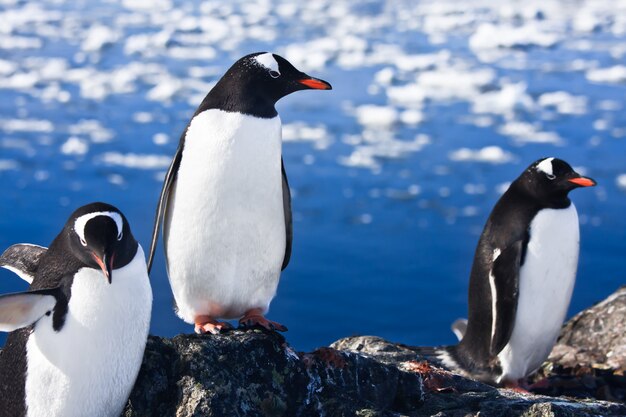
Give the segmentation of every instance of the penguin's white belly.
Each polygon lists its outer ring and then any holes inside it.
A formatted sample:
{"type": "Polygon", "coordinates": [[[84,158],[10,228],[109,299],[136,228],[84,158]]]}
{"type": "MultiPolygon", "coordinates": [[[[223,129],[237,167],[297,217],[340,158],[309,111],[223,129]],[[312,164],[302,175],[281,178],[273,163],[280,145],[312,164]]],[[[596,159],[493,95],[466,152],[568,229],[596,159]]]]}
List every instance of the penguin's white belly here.
{"type": "Polygon", "coordinates": [[[206,315],[217,318],[238,318],[251,308],[267,309],[276,292],[286,245],[286,235],[282,194],[281,153],[281,124],[279,118],[265,119],[213,109],[201,113],[193,119],[187,132],[183,154],[173,195],[170,199],[166,221],[165,241],[168,263],[168,273],[180,317],[191,324],[198,315],[206,315]]]}
{"type": "Polygon", "coordinates": [[[576,208],[573,203],[567,209],[544,209],[537,214],[530,225],[530,237],[524,263],[520,271],[517,309],[513,331],[508,343],[498,356],[503,370],[501,380],[515,380],[522,378],[536,370],[548,356],[557,338],[567,312],[575,282],[579,251],[579,226],[576,208]]]}
{"type": "Polygon", "coordinates": [[[139,247],[137,254],[131,263],[120,269],[113,271],[111,285],[107,282],[101,271],[88,268],[81,269],[74,278],[68,312],[64,325],[58,333],[53,330],[51,316],[45,316],[37,322],[27,344],[27,373],[25,386],[27,417],[119,417],[133,386],[141,365],[149,328],[152,300],[152,294],[147,274],[143,250],[139,247]]]}

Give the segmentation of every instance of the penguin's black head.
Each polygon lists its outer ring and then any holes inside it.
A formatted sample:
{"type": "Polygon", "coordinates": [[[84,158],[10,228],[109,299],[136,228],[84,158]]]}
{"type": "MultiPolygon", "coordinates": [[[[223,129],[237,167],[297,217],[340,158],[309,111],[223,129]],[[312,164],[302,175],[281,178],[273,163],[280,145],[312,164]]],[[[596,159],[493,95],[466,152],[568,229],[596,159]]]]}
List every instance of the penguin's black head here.
{"type": "Polygon", "coordinates": [[[138,245],[131,232],[130,227],[124,215],[118,209],[111,205],[97,202],[81,207],[74,212],[67,221],[65,228],[69,236],[71,252],[87,266],[101,270],[110,284],[112,276],[112,270],[126,265],[134,258],[138,245]]]}
{"type": "Polygon", "coordinates": [[[521,176],[516,181],[526,192],[540,201],[548,205],[565,206],[569,205],[568,193],[575,188],[595,186],[596,182],[591,178],[580,176],[566,161],[552,157],[540,159],[531,164],[521,176]]]}
{"type": "Polygon", "coordinates": [[[275,104],[281,98],[296,91],[308,89],[327,90],[333,89],[328,82],[310,76],[298,70],[289,62],[281,56],[266,52],[258,52],[243,57],[236,61],[206,97],[197,112],[212,108],[216,108],[227,111],[238,112],[264,118],[270,118],[276,116],[275,104]]]}

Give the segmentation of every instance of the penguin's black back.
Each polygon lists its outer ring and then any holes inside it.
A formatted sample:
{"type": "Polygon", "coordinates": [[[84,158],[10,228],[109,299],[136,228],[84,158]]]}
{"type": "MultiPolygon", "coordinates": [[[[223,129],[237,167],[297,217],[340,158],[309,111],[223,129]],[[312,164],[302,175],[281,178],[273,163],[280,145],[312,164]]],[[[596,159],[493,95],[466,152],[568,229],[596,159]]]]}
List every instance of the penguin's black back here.
{"type": "Polygon", "coordinates": [[[17,330],[10,333],[5,344],[0,354],[0,374],[3,376],[0,379],[0,410],[3,416],[22,417],[26,416],[25,388],[26,370],[26,344],[32,330],[32,327],[17,330]]]}
{"type": "MultiPolygon", "coordinates": [[[[6,343],[0,354],[0,404],[0,410],[2,417],[26,417],[25,382],[27,370],[26,345],[34,327],[30,326],[9,333],[6,343]]],[[[28,291],[43,289],[61,287],[53,315],[53,326],[58,332],[62,327],[68,310],[68,306],[74,274],[84,265],[69,252],[67,231],[63,230],[52,243],[46,253],[42,256],[38,271],[28,291]]]]}
{"type": "Polygon", "coordinates": [[[487,363],[491,357],[490,350],[490,345],[492,321],[492,309],[491,290],[488,277],[492,267],[494,250],[508,247],[516,241],[523,240],[523,251],[521,261],[523,263],[525,249],[529,238],[529,226],[541,207],[537,204],[524,196],[520,191],[511,187],[496,204],[487,221],[480,238],[475,253],[470,278],[468,300],[468,321],[467,330],[461,342],[456,347],[457,354],[455,359],[469,361],[465,366],[471,367],[480,367],[487,363]]]}

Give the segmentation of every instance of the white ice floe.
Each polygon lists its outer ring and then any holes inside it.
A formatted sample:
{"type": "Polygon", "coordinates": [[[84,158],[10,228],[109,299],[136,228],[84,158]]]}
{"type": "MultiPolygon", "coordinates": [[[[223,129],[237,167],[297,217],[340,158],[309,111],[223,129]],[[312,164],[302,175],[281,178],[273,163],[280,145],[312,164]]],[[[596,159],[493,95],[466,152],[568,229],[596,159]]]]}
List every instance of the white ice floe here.
{"type": "Polygon", "coordinates": [[[429,54],[401,55],[392,61],[400,71],[411,72],[422,70],[430,69],[443,64],[449,61],[451,57],[451,53],[447,50],[442,50],[435,53],[429,54]]]}
{"type": "Polygon", "coordinates": [[[15,72],[18,68],[17,64],[11,61],[7,60],[0,59],[0,76],[6,76],[11,74],[15,72]]]}
{"type": "Polygon", "coordinates": [[[27,90],[33,88],[39,80],[39,76],[36,72],[32,71],[33,72],[18,72],[11,75],[7,77],[0,78],[0,89],[4,89],[27,90]]]}
{"type": "Polygon", "coordinates": [[[313,143],[315,148],[320,150],[325,149],[332,143],[332,138],[327,129],[324,125],[310,125],[303,122],[295,122],[293,123],[283,124],[282,131],[282,138],[284,142],[309,142],[313,143]]]}
{"type": "Polygon", "coordinates": [[[479,26],[474,34],[469,38],[469,45],[472,50],[477,51],[488,49],[493,49],[504,48],[508,49],[515,48],[526,48],[531,46],[544,47],[552,47],[561,39],[557,33],[547,32],[544,26],[533,22],[522,26],[515,26],[505,23],[498,25],[491,23],[483,23],[479,26]]]}
{"type": "Polygon", "coordinates": [[[180,79],[169,76],[164,76],[157,82],[159,83],[147,92],[146,96],[149,100],[162,102],[165,101],[171,101],[176,94],[182,89],[183,85],[182,81],[180,79]]]}
{"type": "Polygon", "coordinates": [[[510,153],[497,146],[488,146],[478,150],[474,150],[467,148],[461,148],[450,153],[449,158],[454,161],[466,161],[499,164],[507,163],[513,160],[513,155],[510,153]]]}
{"type": "Polygon", "coordinates": [[[83,155],[87,153],[89,149],[89,144],[86,140],[73,136],[69,138],[63,143],[60,149],[61,153],[68,155],[83,155]]]}
{"type": "Polygon", "coordinates": [[[422,112],[418,110],[414,109],[408,109],[401,112],[399,118],[400,121],[405,124],[414,126],[419,124],[424,120],[424,116],[422,112]]]}
{"type": "Polygon", "coordinates": [[[498,128],[498,132],[504,135],[512,137],[519,143],[542,143],[559,144],[562,142],[562,138],[555,132],[548,132],[542,131],[538,125],[520,121],[516,121],[507,121],[498,128]]]}
{"type": "Polygon", "coordinates": [[[626,83],[626,66],[622,65],[618,65],[606,68],[594,69],[587,71],[586,78],[590,81],[600,83],[626,83]]]}
{"type": "Polygon", "coordinates": [[[113,44],[119,39],[119,34],[114,30],[104,25],[96,23],[86,30],[85,38],[81,45],[82,50],[88,52],[96,52],[101,50],[106,46],[113,44]]]}
{"type": "Polygon", "coordinates": [[[47,120],[31,119],[0,119],[0,130],[7,132],[31,132],[46,133],[51,132],[55,129],[53,123],[47,120]]]}
{"type": "Polygon", "coordinates": [[[521,111],[532,111],[535,106],[534,100],[526,92],[527,87],[525,83],[522,82],[513,84],[504,84],[499,90],[487,92],[472,98],[472,104],[471,108],[473,113],[487,113],[498,114],[510,119],[514,117],[516,112],[521,111]]]}
{"type": "Polygon", "coordinates": [[[171,157],[161,155],[139,154],[132,153],[124,154],[117,152],[107,152],[102,155],[100,159],[105,165],[121,166],[129,168],[147,170],[168,168],[171,162],[171,157]]]}
{"type": "Polygon", "coordinates": [[[96,143],[105,143],[111,141],[115,135],[113,131],[104,127],[100,121],[92,119],[84,119],[79,121],[79,122],[69,126],[68,130],[70,134],[77,136],[89,136],[91,142],[96,143]]]}
{"type": "Polygon", "coordinates": [[[447,68],[424,72],[418,74],[417,82],[427,98],[434,100],[452,100],[457,99],[468,100],[481,94],[480,89],[492,84],[495,78],[495,70],[488,68],[473,70],[469,70],[457,68],[447,68]]]}
{"type": "Polygon", "coordinates": [[[169,143],[170,139],[168,135],[164,133],[158,133],[153,136],[153,143],[159,146],[161,146],[165,145],[169,143]]]}
{"type": "Polygon", "coordinates": [[[23,49],[39,49],[44,45],[40,38],[34,37],[16,36],[12,36],[4,35],[0,34],[0,50],[23,49]]]}
{"type": "Polygon", "coordinates": [[[626,191],[626,174],[621,174],[616,177],[616,185],[622,190],[626,191]]]}
{"type": "Polygon", "coordinates": [[[398,113],[395,108],[388,106],[368,105],[370,104],[360,106],[355,109],[355,113],[359,124],[366,127],[371,128],[389,129],[392,125],[396,123],[398,119],[398,113]]]}
{"type": "Polygon", "coordinates": [[[0,172],[2,171],[15,170],[19,169],[20,166],[18,162],[13,160],[0,159],[0,172]]]}
{"type": "Polygon", "coordinates": [[[557,91],[542,94],[538,99],[537,102],[541,107],[555,108],[558,113],[572,115],[581,115],[587,113],[587,98],[584,96],[575,96],[563,91],[557,91]]]}
{"type": "Polygon", "coordinates": [[[380,169],[380,162],[376,159],[395,159],[403,157],[408,154],[421,151],[426,146],[432,142],[427,135],[419,134],[412,140],[401,140],[393,138],[390,134],[384,135],[380,130],[365,130],[361,136],[357,135],[344,138],[344,142],[353,144],[360,143],[349,156],[339,157],[339,163],[346,166],[369,168],[375,170],[380,169]]]}

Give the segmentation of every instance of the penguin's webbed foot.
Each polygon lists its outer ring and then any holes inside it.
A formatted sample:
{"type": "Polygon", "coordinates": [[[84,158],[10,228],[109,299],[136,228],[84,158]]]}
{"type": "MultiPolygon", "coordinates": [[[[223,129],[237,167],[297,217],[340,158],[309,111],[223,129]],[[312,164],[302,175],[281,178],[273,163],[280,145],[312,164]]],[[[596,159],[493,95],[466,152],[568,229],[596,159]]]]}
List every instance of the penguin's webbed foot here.
{"type": "Polygon", "coordinates": [[[516,392],[520,394],[528,395],[532,394],[529,390],[530,387],[528,385],[523,378],[519,380],[514,380],[504,381],[503,386],[503,388],[511,390],[516,392]]]}
{"type": "Polygon", "coordinates": [[[277,331],[284,332],[288,330],[287,327],[279,323],[266,319],[263,315],[260,309],[252,309],[245,313],[245,314],[239,321],[239,328],[248,328],[256,326],[260,326],[268,330],[273,331],[277,331]]]}
{"type": "Polygon", "coordinates": [[[195,321],[194,329],[197,334],[203,334],[208,333],[215,334],[219,334],[225,331],[234,329],[230,323],[226,322],[220,322],[208,316],[198,316],[195,321]]]}

